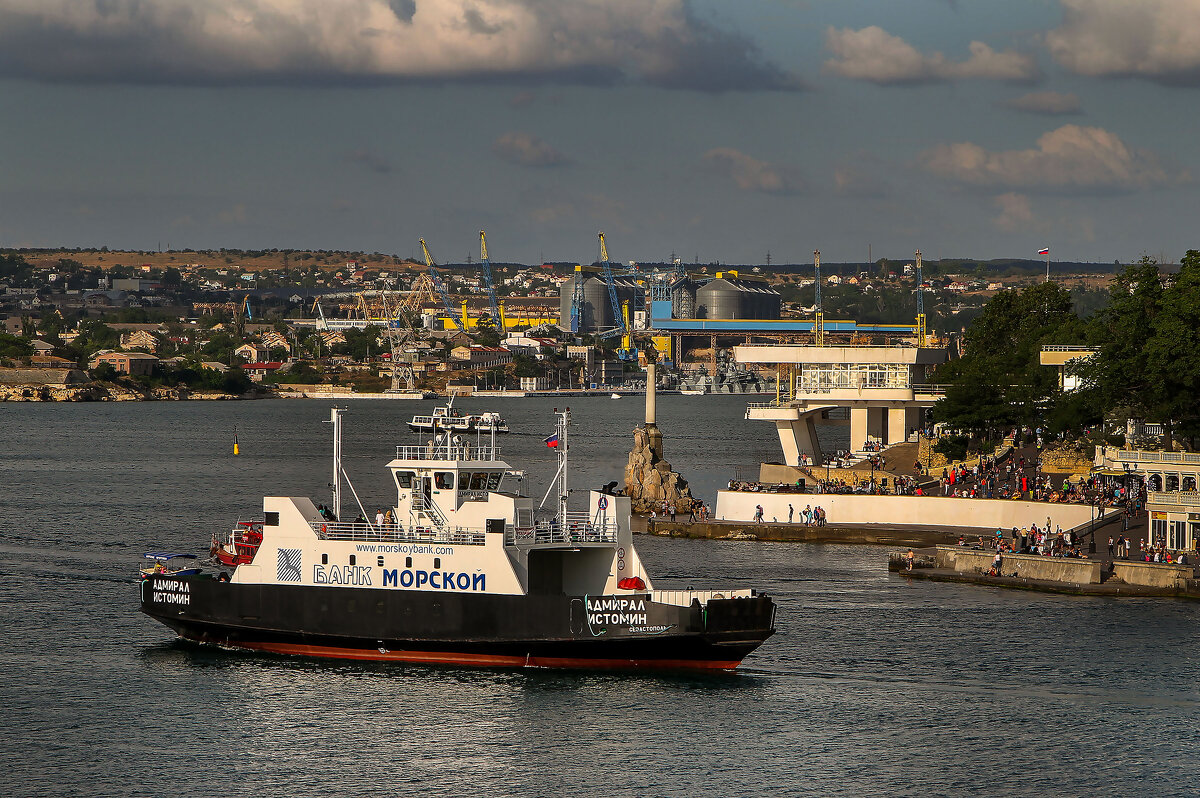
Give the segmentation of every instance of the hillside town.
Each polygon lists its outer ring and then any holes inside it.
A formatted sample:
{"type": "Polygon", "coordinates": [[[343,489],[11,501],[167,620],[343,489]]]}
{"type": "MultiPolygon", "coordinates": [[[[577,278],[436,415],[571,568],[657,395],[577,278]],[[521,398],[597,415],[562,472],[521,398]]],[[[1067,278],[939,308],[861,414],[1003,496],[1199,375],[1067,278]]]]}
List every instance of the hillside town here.
{"type": "MultiPolygon", "coordinates": [[[[926,264],[923,278],[908,261],[829,265],[823,278],[808,265],[741,268],[695,263],[627,264],[614,273],[607,263],[490,264],[470,261],[446,266],[376,253],[287,251],[119,252],[100,250],[9,250],[0,256],[0,395],[9,400],[252,397],[407,390],[424,393],[609,389],[641,386],[648,357],[659,363],[666,388],[695,386],[700,393],[768,389],[770,376],[730,370],[726,347],[749,341],[757,329],[738,329],[723,337],[686,329],[670,337],[653,327],[646,284],[666,286],[677,316],[697,316],[696,291],[731,282],[775,297],[769,309],[744,315],[785,320],[810,318],[824,290],[825,313],[884,323],[909,321],[913,292],[923,290],[930,322],[945,330],[964,329],[986,300],[1004,288],[1036,282],[1036,269],[970,264],[926,264]],[[691,298],[678,299],[684,284],[693,286],[691,298]]],[[[1061,277],[1083,297],[1098,293],[1105,277],[1084,272],[1061,277]]]]}

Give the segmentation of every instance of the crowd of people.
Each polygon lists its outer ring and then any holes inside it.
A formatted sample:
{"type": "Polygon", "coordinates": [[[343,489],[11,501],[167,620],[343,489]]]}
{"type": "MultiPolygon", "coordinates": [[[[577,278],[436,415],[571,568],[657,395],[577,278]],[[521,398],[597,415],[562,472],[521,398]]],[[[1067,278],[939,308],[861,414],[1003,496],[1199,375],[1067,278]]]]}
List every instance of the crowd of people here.
{"type": "MultiPolygon", "coordinates": [[[[663,500],[658,508],[651,508],[649,516],[652,519],[660,519],[676,522],[679,509],[674,502],[663,500]]],[[[689,505],[688,522],[693,523],[700,521],[706,521],[710,519],[710,509],[707,503],[694,501],[689,505]]]]}
{"type": "MultiPolygon", "coordinates": [[[[806,526],[825,526],[827,518],[825,509],[819,506],[806,505],[799,513],[799,522],[806,526]]],[[[754,522],[759,523],[764,523],[764,507],[760,504],[755,507],[754,522]]],[[[786,522],[790,524],[797,521],[797,513],[794,505],[789,504],[786,522]]],[[[772,523],[780,523],[780,518],[773,516],[772,523]]]]}
{"type": "MultiPolygon", "coordinates": [[[[1071,530],[1062,530],[1061,526],[1054,527],[1051,518],[1047,517],[1045,525],[1041,526],[1035,523],[1026,528],[1013,527],[1009,533],[996,529],[993,540],[987,541],[982,537],[978,538],[976,549],[994,549],[999,557],[1005,553],[1072,558],[1087,558],[1082,550],[1080,538],[1071,530]]],[[[959,536],[958,546],[968,545],[964,536],[959,536]]]]}

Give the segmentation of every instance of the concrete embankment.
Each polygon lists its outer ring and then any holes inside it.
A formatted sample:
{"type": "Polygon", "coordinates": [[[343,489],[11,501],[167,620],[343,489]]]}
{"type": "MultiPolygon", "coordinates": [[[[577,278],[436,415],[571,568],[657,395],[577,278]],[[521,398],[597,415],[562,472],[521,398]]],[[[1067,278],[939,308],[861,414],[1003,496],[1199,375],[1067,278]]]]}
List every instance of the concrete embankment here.
{"type": "Polygon", "coordinates": [[[647,523],[647,533],[664,536],[705,539],[748,540],[791,542],[926,546],[956,542],[960,534],[980,534],[978,529],[915,527],[882,524],[807,526],[803,524],[761,523],[730,521],[671,522],[652,518],[647,523]]]}
{"type": "Polygon", "coordinates": [[[905,553],[895,552],[889,558],[888,569],[906,577],[933,581],[952,582],[1077,595],[1120,597],[1164,597],[1200,599],[1200,581],[1193,566],[1138,561],[1062,558],[1028,555],[1004,554],[1001,559],[1000,576],[988,576],[995,554],[991,551],[953,546],[939,546],[916,554],[912,571],[906,570],[905,553]]]}
{"type": "MultiPolygon", "coordinates": [[[[915,496],[753,492],[721,490],[718,495],[714,516],[721,519],[750,522],[760,506],[767,522],[788,518],[790,513],[797,515],[805,505],[821,505],[831,521],[855,527],[874,524],[884,518],[892,524],[908,528],[932,527],[980,530],[1027,528],[1033,524],[1044,525],[1049,516],[1053,525],[1065,530],[1080,528],[1090,524],[1097,510],[1086,504],[1063,504],[1006,499],[972,499],[935,496],[915,496]]],[[[1116,516],[1112,510],[1106,510],[1109,516],[1116,516]]]]}

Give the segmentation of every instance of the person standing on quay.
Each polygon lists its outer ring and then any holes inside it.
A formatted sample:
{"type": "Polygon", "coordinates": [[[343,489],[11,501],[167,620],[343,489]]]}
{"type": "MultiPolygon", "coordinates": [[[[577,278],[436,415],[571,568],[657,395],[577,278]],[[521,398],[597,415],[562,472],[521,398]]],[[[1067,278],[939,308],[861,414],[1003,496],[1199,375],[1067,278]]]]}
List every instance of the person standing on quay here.
{"type": "Polygon", "coordinates": [[[788,522],[790,525],[793,521],[794,512],[794,508],[792,504],[788,504],[788,522]]]}

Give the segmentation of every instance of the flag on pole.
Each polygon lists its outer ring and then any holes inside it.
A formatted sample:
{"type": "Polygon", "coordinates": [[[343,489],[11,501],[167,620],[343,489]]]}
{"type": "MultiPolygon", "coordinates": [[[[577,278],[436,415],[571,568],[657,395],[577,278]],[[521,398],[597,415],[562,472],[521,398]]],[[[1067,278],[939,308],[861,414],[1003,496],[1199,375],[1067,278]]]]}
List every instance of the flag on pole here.
{"type": "Polygon", "coordinates": [[[555,433],[543,440],[548,447],[553,448],[557,448],[559,443],[558,433],[555,433]]]}
{"type": "Polygon", "coordinates": [[[1048,247],[1047,248],[1043,248],[1038,250],[1038,254],[1041,255],[1048,255],[1050,251],[1048,247]]]}

